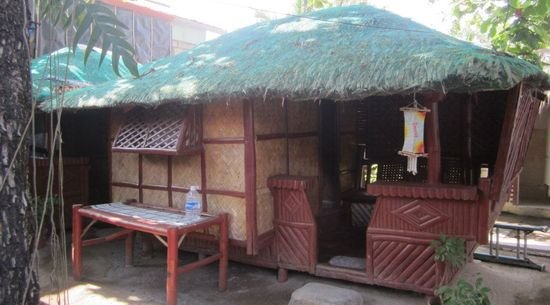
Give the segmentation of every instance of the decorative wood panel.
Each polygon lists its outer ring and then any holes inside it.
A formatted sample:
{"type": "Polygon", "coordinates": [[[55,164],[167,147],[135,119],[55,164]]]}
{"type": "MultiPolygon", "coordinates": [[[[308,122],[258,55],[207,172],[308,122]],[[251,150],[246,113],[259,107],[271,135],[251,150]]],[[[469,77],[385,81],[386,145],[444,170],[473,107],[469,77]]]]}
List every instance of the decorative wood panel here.
{"type": "Polygon", "coordinates": [[[292,176],[274,176],[267,181],[274,198],[275,208],[275,240],[277,247],[277,251],[278,263],[280,267],[295,270],[307,271],[311,273],[315,273],[315,266],[317,258],[317,228],[307,195],[307,191],[313,184],[313,180],[308,178],[292,176]]]}
{"type": "Polygon", "coordinates": [[[498,207],[492,215],[499,215],[502,206],[506,200],[507,195],[514,182],[521,170],[538,113],[540,102],[534,95],[533,91],[520,85],[510,91],[508,98],[505,120],[500,139],[499,150],[496,161],[493,187],[490,196],[492,200],[496,200],[498,207]]]}
{"type": "Polygon", "coordinates": [[[456,235],[474,239],[477,233],[477,205],[475,201],[439,200],[382,197],[378,197],[375,209],[375,213],[371,221],[369,229],[380,228],[397,231],[419,232],[432,233],[436,239],[440,233],[444,233],[448,235],[456,235]]]}
{"type": "Polygon", "coordinates": [[[354,227],[366,229],[371,219],[374,208],[374,204],[354,203],[352,202],[350,205],[351,221],[351,225],[354,227]]]}
{"type": "Polygon", "coordinates": [[[200,114],[197,107],[182,106],[174,104],[163,106],[157,109],[150,109],[138,108],[134,109],[125,115],[125,121],[120,127],[112,146],[112,151],[123,151],[160,154],[176,154],[187,151],[195,150],[200,148],[201,142],[200,136],[201,130],[200,114]]]}
{"type": "Polygon", "coordinates": [[[476,186],[440,185],[435,186],[433,185],[406,183],[375,183],[370,185],[369,186],[369,193],[379,196],[390,197],[400,197],[420,199],[437,199],[460,200],[476,200],[478,196],[478,191],[476,186]]]}
{"type": "Polygon", "coordinates": [[[439,281],[439,272],[438,267],[433,258],[434,251],[430,244],[431,240],[412,239],[414,238],[382,235],[372,235],[368,237],[369,255],[367,265],[369,276],[373,278],[374,283],[396,288],[412,290],[432,295],[434,290],[439,281]]]}

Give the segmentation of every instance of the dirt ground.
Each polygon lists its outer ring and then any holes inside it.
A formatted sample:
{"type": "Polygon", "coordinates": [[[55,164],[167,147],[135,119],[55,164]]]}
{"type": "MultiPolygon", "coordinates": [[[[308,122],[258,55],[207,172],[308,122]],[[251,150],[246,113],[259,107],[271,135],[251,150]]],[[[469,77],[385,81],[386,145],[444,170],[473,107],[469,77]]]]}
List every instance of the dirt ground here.
{"type": "MultiPolygon", "coordinates": [[[[57,278],[49,274],[53,264],[47,248],[41,250],[40,279],[42,290],[42,302],[46,304],[72,304],[76,305],[117,304],[139,305],[150,304],[165,304],[165,252],[161,249],[156,249],[153,258],[141,258],[136,250],[135,266],[126,268],[124,261],[124,241],[118,241],[84,249],[83,260],[83,280],[77,283],[69,276],[67,285],[62,294],[56,294],[56,285],[49,278],[57,278]]],[[[425,297],[419,294],[380,287],[354,284],[342,281],[324,279],[298,272],[289,272],[289,280],[285,283],[279,283],[276,278],[276,271],[230,262],[229,268],[228,291],[221,293],[217,291],[217,264],[210,265],[180,276],[178,287],[178,304],[191,305],[195,304],[230,305],[234,304],[267,305],[280,305],[287,304],[293,291],[310,282],[319,282],[355,290],[362,294],[366,305],[405,305],[427,304],[425,297]]],[[[550,304],[550,273],[477,261],[467,264],[459,277],[474,280],[478,273],[484,278],[485,284],[491,288],[491,300],[493,305],[517,305],[530,304],[537,305],[550,304]]],[[[194,260],[194,254],[181,252],[181,258],[184,263],[194,260]]],[[[549,265],[550,258],[534,257],[535,261],[549,265]]]]}

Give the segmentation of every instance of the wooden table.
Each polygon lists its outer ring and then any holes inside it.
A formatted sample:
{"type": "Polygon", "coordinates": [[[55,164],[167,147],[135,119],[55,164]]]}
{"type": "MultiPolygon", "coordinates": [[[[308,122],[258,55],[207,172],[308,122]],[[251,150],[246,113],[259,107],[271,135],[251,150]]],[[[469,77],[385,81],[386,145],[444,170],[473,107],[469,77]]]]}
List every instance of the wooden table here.
{"type": "Polygon", "coordinates": [[[215,216],[202,214],[198,220],[186,216],[183,212],[178,210],[133,203],[110,203],[89,206],[75,205],[72,211],[73,230],[72,235],[72,253],[73,277],[77,280],[81,279],[82,247],[98,244],[122,238],[126,238],[126,265],[133,265],[133,245],[134,235],[136,231],[153,234],[158,239],[167,247],[167,278],[166,283],[167,305],[177,305],[177,280],[178,274],[190,271],[219,260],[219,291],[225,291],[227,286],[228,246],[228,218],[226,213],[215,216]],[[209,256],[201,257],[196,261],[179,267],[178,258],[178,250],[185,237],[189,232],[206,229],[212,226],[219,226],[219,252],[209,256]],[[110,223],[123,229],[108,236],[90,239],[83,239],[89,228],[98,221],[110,223]],[[88,218],[92,220],[83,230],[83,218],[88,218]]]}

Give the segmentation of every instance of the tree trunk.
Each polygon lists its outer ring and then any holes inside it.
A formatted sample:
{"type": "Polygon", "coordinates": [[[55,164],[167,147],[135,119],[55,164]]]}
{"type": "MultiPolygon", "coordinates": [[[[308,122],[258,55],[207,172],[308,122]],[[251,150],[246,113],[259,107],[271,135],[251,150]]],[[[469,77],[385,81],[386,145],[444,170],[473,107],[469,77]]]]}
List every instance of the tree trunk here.
{"type": "Polygon", "coordinates": [[[0,285],[0,304],[12,305],[27,304],[38,304],[39,289],[35,271],[31,269],[31,263],[33,247],[32,242],[32,217],[27,192],[28,141],[29,137],[23,134],[30,115],[31,105],[31,89],[28,50],[26,41],[25,6],[26,0],[0,0],[0,152],[0,285]],[[22,138],[24,139],[18,154],[15,153],[22,138]],[[9,165],[15,156],[15,161],[10,169],[9,165]]]}

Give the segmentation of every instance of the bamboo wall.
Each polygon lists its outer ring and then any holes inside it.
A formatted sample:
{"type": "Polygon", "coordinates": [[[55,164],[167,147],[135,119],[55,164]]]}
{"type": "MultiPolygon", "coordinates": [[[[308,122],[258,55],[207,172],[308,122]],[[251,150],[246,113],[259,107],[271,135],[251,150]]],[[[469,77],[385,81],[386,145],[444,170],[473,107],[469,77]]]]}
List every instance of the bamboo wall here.
{"type": "MultiPolygon", "coordinates": [[[[134,199],[147,204],[183,208],[186,193],[192,185],[197,185],[205,194],[203,198],[203,207],[209,213],[227,212],[230,216],[230,238],[243,241],[247,239],[246,224],[244,146],[243,103],[237,102],[228,104],[222,103],[204,105],[202,112],[204,152],[200,152],[188,155],[171,156],[129,153],[113,152],[111,158],[111,201],[123,201],[127,199],[134,199]],[[201,168],[203,161],[205,168],[201,168]]],[[[119,110],[112,113],[111,141],[113,140],[124,118],[124,114],[119,110]]]]}
{"type": "MultiPolygon", "coordinates": [[[[297,175],[315,177],[318,181],[319,171],[318,153],[319,107],[318,103],[312,101],[302,102],[288,102],[284,103],[280,100],[272,100],[270,101],[255,101],[254,106],[254,121],[256,168],[256,199],[257,203],[256,214],[257,229],[258,235],[266,234],[273,229],[274,210],[273,205],[273,198],[267,186],[267,180],[270,176],[279,175],[297,175]]],[[[310,195],[314,210],[318,210],[318,190],[317,185],[310,195]]]]}
{"type": "MultiPolygon", "coordinates": [[[[202,135],[203,151],[191,155],[171,156],[113,152],[111,156],[111,183],[112,201],[122,201],[132,198],[144,203],[156,205],[183,208],[184,195],[192,185],[198,185],[204,193],[203,205],[208,213],[227,212],[230,216],[230,237],[239,245],[246,246],[249,254],[257,253],[262,235],[268,234],[272,231],[274,214],[272,196],[267,186],[267,180],[270,176],[282,174],[315,177],[318,181],[319,173],[318,155],[319,105],[315,102],[290,102],[284,103],[280,101],[215,103],[202,105],[202,135]]],[[[117,110],[112,113],[111,141],[113,140],[124,118],[122,110],[117,110]]],[[[318,209],[318,186],[310,193],[314,211],[318,209]]]]}

